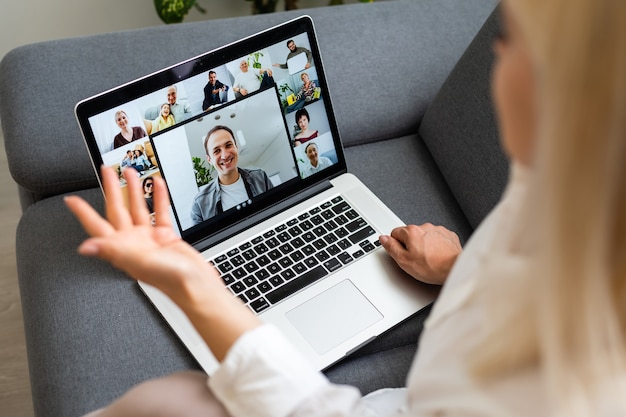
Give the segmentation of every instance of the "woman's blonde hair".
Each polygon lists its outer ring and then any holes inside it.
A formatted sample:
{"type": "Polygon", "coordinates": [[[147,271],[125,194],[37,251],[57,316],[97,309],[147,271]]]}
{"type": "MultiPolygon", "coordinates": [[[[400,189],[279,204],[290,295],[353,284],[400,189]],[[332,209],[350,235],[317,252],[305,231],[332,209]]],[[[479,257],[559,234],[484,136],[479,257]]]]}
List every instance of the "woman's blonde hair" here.
{"type": "Polygon", "coordinates": [[[529,234],[530,266],[517,271],[517,288],[496,285],[491,297],[501,307],[513,297],[524,301],[509,308],[496,331],[483,342],[473,367],[481,376],[492,376],[531,365],[540,366],[558,415],[599,415],[597,405],[609,401],[626,414],[626,388],[626,208],[626,1],[617,0],[505,0],[505,4],[526,38],[535,70],[538,122],[531,197],[527,203],[525,229],[529,234]]]}

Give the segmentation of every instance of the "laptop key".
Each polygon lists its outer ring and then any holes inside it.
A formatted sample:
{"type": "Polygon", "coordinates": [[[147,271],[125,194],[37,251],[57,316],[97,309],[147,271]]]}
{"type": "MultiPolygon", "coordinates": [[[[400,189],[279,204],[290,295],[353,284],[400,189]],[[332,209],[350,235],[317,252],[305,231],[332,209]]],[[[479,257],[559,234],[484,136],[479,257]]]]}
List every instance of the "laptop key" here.
{"type": "Polygon", "coordinates": [[[255,252],[251,249],[248,249],[242,253],[242,256],[248,261],[255,258],[257,256],[255,252]]]}
{"type": "Polygon", "coordinates": [[[279,264],[275,262],[267,266],[267,270],[271,273],[269,274],[277,274],[282,268],[279,264]]]}
{"type": "Polygon", "coordinates": [[[270,278],[269,281],[275,288],[285,282],[284,281],[280,276],[279,276],[274,276],[270,278]]]}
{"type": "Polygon", "coordinates": [[[243,281],[246,285],[249,288],[253,286],[258,283],[258,281],[255,277],[251,276],[248,276],[244,278],[243,281]]]}
{"type": "Polygon", "coordinates": [[[316,239],[317,238],[314,233],[306,231],[302,236],[302,239],[307,242],[310,242],[316,239]]]}
{"type": "Polygon", "coordinates": [[[268,265],[271,261],[269,257],[265,255],[261,255],[256,261],[261,267],[268,265]]]}
{"type": "Polygon", "coordinates": [[[367,222],[363,219],[359,218],[349,223],[345,226],[348,231],[350,232],[354,232],[366,226],[367,226],[367,222]]]}
{"type": "Polygon", "coordinates": [[[232,258],[231,257],[231,262],[235,268],[245,263],[245,261],[243,257],[239,255],[237,255],[232,258]]]}
{"type": "Polygon", "coordinates": [[[315,248],[311,245],[306,245],[301,249],[303,253],[307,256],[309,256],[315,253],[316,252],[315,248]]]}
{"type": "Polygon", "coordinates": [[[333,219],[340,225],[343,225],[349,222],[348,218],[342,214],[333,219]]]}
{"type": "Polygon", "coordinates": [[[330,220],[325,224],[324,225],[328,231],[331,231],[337,228],[338,226],[339,225],[332,220],[330,220]]]}
{"type": "Polygon", "coordinates": [[[290,269],[286,269],[279,275],[282,275],[280,276],[286,280],[290,280],[292,279],[297,275],[290,269]]]}
{"type": "Polygon", "coordinates": [[[233,269],[233,267],[231,263],[227,261],[225,261],[217,266],[217,267],[221,274],[223,274],[229,272],[233,269]]]}
{"type": "Polygon", "coordinates": [[[247,272],[243,269],[245,268],[239,268],[232,271],[232,275],[233,275],[235,279],[240,280],[247,275],[247,272]]]}
{"type": "Polygon", "coordinates": [[[279,250],[275,249],[268,252],[267,256],[272,260],[276,260],[283,256],[281,252],[279,250]]]}
{"type": "Polygon", "coordinates": [[[375,234],[377,232],[370,226],[368,226],[349,236],[349,240],[353,243],[355,244],[365,239],[370,236],[375,234]]]}
{"type": "Polygon", "coordinates": [[[333,256],[338,254],[342,251],[341,250],[337,245],[333,244],[326,249],[329,254],[333,256]]]}
{"type": "Polygon", "coordinates": [[[336,257],[345,265],[354,260],[347,252],[343,252],[336,257]]]}
{"type": "Polygon", "coordinates": [[[340,239],[332,233],[330,233],[325,236],[324,235],[324,240],[329,244],[331,244],[338,241],[340,239]]]}
{"type": "Polygon", "coordinates": [[[321,262],[328,260],[330,257],[326,251],[322,250],[315,255],[316,258],[321,262]]]}
{"type": "Polygon", "coordinates": [[[342,266],[342,263],[340,262],[335,258],[332,258],[323,263],[323,265],[331,272],[332,272],[338,269],[342,266]]]}
{"type": "Polygon", "coordinates": [[[269,302],[273,304],[291,295],[313,283],[327,275],[328,271],[322,266],[320,265],[315,268],[310,270],[301,276],[296,280],[291,281],[278,288],[273,291],[266,294],[266,297],[269,302]]]}
{"type": "Polygon", "coordinates": [[[272,237],[266,241],[267,246],[272,249],[280,245],[280,241],[275,237],[272,237]]]}
{"type": "Polygon", "coordinates": [[[319,225],[323,223],[324,221],[324,219],[319,215],[315,215],[309,220],[315,225],[319,225]]]}
{"type": "Polygon", "coordinates": [[[297,250],[295,252],[291,253],[290,257],[296,262],[303,260],[305,257],[301,251],[297,250]]]}
{"type": "Polygon", "coordinates": [[[225,284],[225,285],[229,285],[236,281],[234,279],[230,274],[224,274],[226,275],[222,275],[221,277],[225,284]]]}
{"type": "Polygon", "coordinates": [[[237,294],[241,293],[244,289],[245,291],[245,286],[243,283],[239,282],[234,282],[230,287],[231,291],[237,294]]]}
{"type": "Polygon", "coordinates": [[[254,312],[259,313],[266,309],[270,307],[270,306],[266,299],[264,298],[260,298],[256,300],[255,300],[250,303],[250,307],[252,308],[254,312]]]}
{"type": "Polygon", "coordinates": [[[341,249],[345,250],[351,247],[352,245],[353,244],[346,239],[343,239],[336,243],[341,249]]]}
{"type": "Polygon", "coordinates": [[[369,241],[364,241],[368,243],[364,245],[361,245],[362,249],[366,252],[370,252],[376,248],[373,244],[369,243],[369,241]]]}
{"type": "Polygon", "coordinates": [[[269,251],[269,248],[263,243],[259,243],[261,244],[257,244],[254,248],[255,251],[260,255],[269,251]]]}
{"type": "Polygon", "coordinates": [[[335,205],[332,209],[336,214],[338,214],[342,213],[351,209],[350,205],[344,201],[340,202],[340,203],[335,205]]]}
{"type": "Polygon", "coordinates": [[[259,291],[255,288],[251,288],[244,292],[244,293],[247,298],[251,300],[253,300],[257,298],[261,295],[259,291]]]}
{"type": "Polygon", "coordinates": [[[261,281],[266,280],[268,277],[269,279],[270,274],[267,270],[263,269],[261,269],[255,273],[255,277],[261,281]]]}
{"type": "Polygon", "coordinates": [[[313,246],[318,250],[321,250],[327,246],[327,243],[323,240],[325,239],[319,239],[313,242],[313,246]]]}
{"type": "Polygon", "coordinates": [[[250,262],[244,265],[245,270],[249,273],[252,273],[259,269],[258,265],[253,261],[250,262]]]}
{"type": "Polygon", "coordinates": [[[285,243],[285,244],[280,246],[279,249],[283,254],[287,254],[293,251],[293,249],[289,243],[285,243]]]}
{"type": "Polygon", "coordinates": [[[302,274],[303,272],[307,270],[307,267],[301,262],[299,262],[292,267],[294,271],[298,274],[302,274]]]}
{"type": "Polygon", "coordinates": [[[309,268],[313,268],[314,267],[319,263],[316,257],[314,256],[310,256],[310,257],[304,260],[304,264],[309,268]]]}
{"type": "Polygon", "coordinates": [[[267,282],[262,282],[256,287],[262,294],[266,293],[272,289],[273,287],[267,282]]]}
{"type": "Polygon", "coordinates": [[[286,268],[292,265],[293,263],[293,262],[290,257],[285,257],[283,258],[281,258],[278,262],[281,267],[286,268]]]}
{"type": "Polygon", "coordinates": [[[313,229],[313,233],[318,237],[320,237],[327,233],[327,231],[324,227],[320,226],[317,227],[313,229]]]}

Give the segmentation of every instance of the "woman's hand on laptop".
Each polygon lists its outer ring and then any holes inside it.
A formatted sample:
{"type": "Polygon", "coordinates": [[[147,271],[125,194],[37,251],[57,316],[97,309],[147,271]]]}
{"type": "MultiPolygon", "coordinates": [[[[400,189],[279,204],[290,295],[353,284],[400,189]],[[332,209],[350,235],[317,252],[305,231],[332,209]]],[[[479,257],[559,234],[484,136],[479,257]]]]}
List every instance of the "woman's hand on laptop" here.
{"type": "Polygon", "coordinates": [[[427,222],[419,226],[413,225],[404,226],[393,229],[390,235],[380,235],[380,242],[389,254],[403,270],[418,280],[430,284],[443,285],[457,257],[463,251],[457,234],[441,226],[435,226],[427,222]]]}
{"type": "Polygon", "coordinates": [[[76,196],[67,197],[64,202],[78,219],[90,237],[80,245],[78,250],[81,255],[97,257],[107,261],[136,279],[158,288],[177,304],[187,315],[218,360],[222,360],[230,347],[244,332],[260,325],[260,321],[225,287],[217,271],[192,247],[178,237],[172,227],[169,211],[169,200],[164,180],[154,175],[154,196],[155,222],[153,226],[135,170],[126,170],[124,174],[127,184],[129,208],[125,204],[117,173],[109,167],[102,167],[102,175],[106,198],[106,219],[100,216],[86,201],[76,196]]]}

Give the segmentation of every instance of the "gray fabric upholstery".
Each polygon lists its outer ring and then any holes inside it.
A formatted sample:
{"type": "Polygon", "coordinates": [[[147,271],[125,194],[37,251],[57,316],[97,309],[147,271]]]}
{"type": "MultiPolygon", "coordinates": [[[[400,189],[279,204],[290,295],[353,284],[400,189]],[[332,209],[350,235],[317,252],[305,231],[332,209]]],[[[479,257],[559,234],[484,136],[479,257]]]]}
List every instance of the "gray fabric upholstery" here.
{"type": "Polygon", "coordinates": [[[497,10],[490,18],[465,52],[430,106],[420,125],[419,134],[425,143],[472,228],[475,228],[500,198],[508,176],[508,163],[500,147],[491,98],[490,79],[493,54],[491,46],[498,30],[497,10]]]}
{"type": "Polygon", "coordinates": [[[456,231],[463,241],[470,236],[471,230],[460,208],[452,195],[425,145],[414,133],[408,136],[346,148],[346,157],[349,171],[353,173],[359,178],[407,224],[420,224],[428,222],[445,226],[456,231]]]}
{"type": "MultiPolygon", "coordinates": [[[[103,200],[73,116],[73,106],[78,100],[300,14],[295,12],[183,24],[41,43],[16,49],[0,62],[0,115],[11,172],[18,185],[25,210],[17,230],[16,249],[34,406],[36,416],[75,416],[103,406],[140,381],[183,369],[198,368],[195,362],[131,280],[102,262],[77,256],[76,248],[86,235],[62,204],[63,192],[81,195],[101,210],[103,200]],[[151,45],[163,45],[157,54],[151,45]]],[[[506,177],[506,161],[497,144],[487,81],[491,59],[491,24],[486,25],[448,78],[453,67],[496,4],[496,0],[399,0],[308,10],[316,25],[350,172],[355,173],[407,223],[433,222],[457,231],[464,242],[501,193],[506,177]]],[[[357,385],[365,393],[381,387],[402,385],[412,359],[426,310],[326,371],[332,381],[357,385]]]]}
{"type": "MultiPolygon", "coordinates": [[[[304,11],[289,12],[152,28],[34,44],[11,51],[0,64],[0,96],[4,97],[0,112],[5,138],[16,138],[6,142],[10,170],[17,183],[22,187],[23,203],[60,193],[98,186],[73,115],[73,106],[80,100],[175,63],[299,15],[304,11]]],[[[360,4],[306,10],[314,18],[339,124],[346,146],[395,137],[415,131],[422,114],[450,70],[486,17],[496,0],[454,0],[422,1],[399,0],[365,5],[360,4]]]]}

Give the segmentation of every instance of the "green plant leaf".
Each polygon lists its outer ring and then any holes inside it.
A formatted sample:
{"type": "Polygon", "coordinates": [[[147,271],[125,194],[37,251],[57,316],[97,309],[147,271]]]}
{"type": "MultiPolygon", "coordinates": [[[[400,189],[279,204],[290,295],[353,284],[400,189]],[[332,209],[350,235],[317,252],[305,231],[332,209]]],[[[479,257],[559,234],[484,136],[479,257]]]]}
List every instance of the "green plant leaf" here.
{"type": "Polygon", "coordinates": [[[164,23],[168,24],[173,23],[178,23],[182,22],[185,16],[194,5],[196,0],[154,0],[155,8],[158,15],[164,23]]]}

